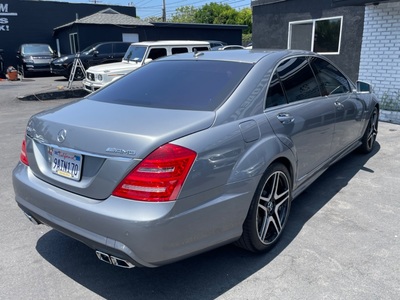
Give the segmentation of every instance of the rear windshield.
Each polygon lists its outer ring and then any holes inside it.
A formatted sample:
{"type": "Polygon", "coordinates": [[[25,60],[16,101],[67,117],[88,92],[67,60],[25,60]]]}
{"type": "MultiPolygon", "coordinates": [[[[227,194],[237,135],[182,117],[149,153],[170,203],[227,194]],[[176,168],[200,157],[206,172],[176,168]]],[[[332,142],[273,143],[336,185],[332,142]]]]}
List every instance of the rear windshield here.
{"type": "Polygon", "coordinates": [[[134,71],[89,97],[92,100],[126,105],[185,110],[213,111],[221,105],[233,91],[246,75],[252,66],[251,64],[235,62],[217,61],[155,61],[134,71]]]}

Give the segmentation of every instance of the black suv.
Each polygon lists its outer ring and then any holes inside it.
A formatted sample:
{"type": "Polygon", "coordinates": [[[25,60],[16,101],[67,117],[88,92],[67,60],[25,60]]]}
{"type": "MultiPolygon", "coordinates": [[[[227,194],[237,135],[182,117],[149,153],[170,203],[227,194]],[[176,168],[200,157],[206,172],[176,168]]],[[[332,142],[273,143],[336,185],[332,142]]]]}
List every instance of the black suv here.
{"type": "MultiPolygon", "coordinates": [[[[86,48],[80,53],[79,52],[79,57],[82,62],[85,69],[89,68],[91,66],[122,61],[122,59],[131,43],[129,42],[104,42],[94,44],[86,48]]],[[[70,74],[76,54],[71,54],[55,59],[51,62],[51,72],[54,74],[63,76],[69,78],[70,74]]],[[[84,78],[83,72],[77,67],[75,74],[74,79],[80,80],[84,78]]]]}
{"type": "Polygon", "coordinates": [[[50,64],[51,60],[55,58],[56,54],[53,50],[48,44],[31,43],[29,44],[23,44],[18,48],[17,55],[17,68],[20,73],[25,77],[30,74],[34,73],[43,72],[50,73],[50,64]]]}

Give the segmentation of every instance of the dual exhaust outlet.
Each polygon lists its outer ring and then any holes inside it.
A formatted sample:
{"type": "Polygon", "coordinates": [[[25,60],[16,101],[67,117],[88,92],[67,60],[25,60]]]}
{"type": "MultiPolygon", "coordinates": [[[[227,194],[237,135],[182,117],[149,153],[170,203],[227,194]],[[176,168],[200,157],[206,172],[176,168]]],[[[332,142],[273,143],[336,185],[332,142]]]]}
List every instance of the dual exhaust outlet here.
{"type": "Polygon", "coordinates": [[[136,266],[134,265],[128,261],[108,254],[100,251],[96,251],[96,256],[97,254],[98,259],[109,264],[111,264],[118,267],[125,268],[133,268],[136,266]]]}

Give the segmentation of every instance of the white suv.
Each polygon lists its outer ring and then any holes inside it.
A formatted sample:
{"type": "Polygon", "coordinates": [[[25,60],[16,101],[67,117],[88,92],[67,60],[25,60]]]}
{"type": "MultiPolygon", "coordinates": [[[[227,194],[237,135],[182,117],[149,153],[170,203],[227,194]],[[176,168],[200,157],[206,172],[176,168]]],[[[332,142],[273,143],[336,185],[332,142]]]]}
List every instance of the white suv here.
{"type": "Polygon", "coordinates": [[[122,62],[99,65],[91,67],[86,70],[86,77],[83,81],[84,89],[89,92],[92,92],[108,84],[124,75],[157,58],[174,54],[201,51],[206,51],[210,50],[210,43],[203,41],[183,41],[178,40],[174,41],[153,41],[132,43],[125,54],[122,62]]]}

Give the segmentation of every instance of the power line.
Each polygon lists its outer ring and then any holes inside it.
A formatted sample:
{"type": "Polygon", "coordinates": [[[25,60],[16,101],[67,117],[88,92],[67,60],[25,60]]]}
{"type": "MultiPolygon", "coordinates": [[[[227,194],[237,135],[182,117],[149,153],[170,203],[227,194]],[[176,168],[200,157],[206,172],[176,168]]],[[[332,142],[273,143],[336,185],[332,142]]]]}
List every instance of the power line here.
{"type": "MultiPolygon", "coordinates": [[[[182,1],[177,1],[166,3],[166,15],[170,16],[176,12],[176,9],[185,6],[191,6],[200,7],[210,3],[210,0],[199,0],[189,1],[186,0],[182,1]],[[184,4],[183,2],[189,2],[184,4]]],[[[162,17],[163,13],[163,9],[162,5],[156,5],[144,6],[150,1],[142,0],[142,5],[134,6],[142,12],[140,18],[141,17],[143,18],[152,17],[162,17]]],[[[232,8],[237,9],[241,8],[250,7],[250,0],[230,0],[226,1],[221,1],[220,4],[227,4],[231,6],[232,8]],[[230,4],[238,4],[234,7],[230,5],[230,4]],[[239,3],[243,3],[243,2],[247,3],[239,5],[239,3]]]]}

